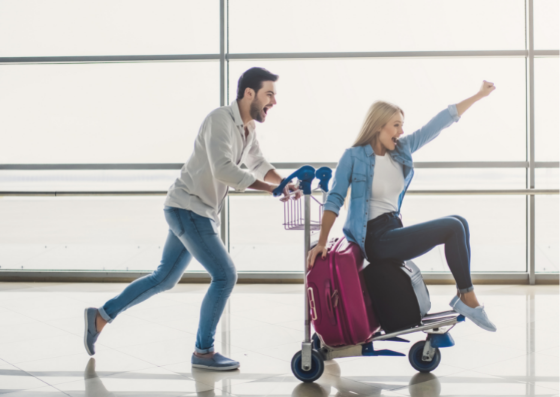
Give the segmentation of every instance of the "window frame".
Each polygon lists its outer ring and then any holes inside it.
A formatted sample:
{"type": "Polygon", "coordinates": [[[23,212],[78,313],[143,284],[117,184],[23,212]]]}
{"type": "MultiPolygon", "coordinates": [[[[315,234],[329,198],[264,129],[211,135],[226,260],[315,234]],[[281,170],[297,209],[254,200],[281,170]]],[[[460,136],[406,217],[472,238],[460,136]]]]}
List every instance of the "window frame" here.
{"type": "MultiPolygon", "coordinates": [[[[229,60],[301,59],[374,58],[463,57],[524,57],[526,64],[526,89],[527,123],[526,128],[527,148],[526,161],[516,162],[427,162],[415,163],[416,167],[429,168],[525,168],[527,173],[526,189],[493,190],[441,191],[410,192],[410,194],[433,194],[437,195],[458,194],[525,195],[527,199],[526,209],[527,263],[526,272],[518,276],[511,276],[510,279],[526,278],[529,284],[535,284],[537,280],[535,269],[535,226],[536,195],[545,194],[559,195],[558,189],[536,189],[535,172],[536,168],[549,168],[558,169],[560,162],[538,162],[535,155],[535,57],[559,57],[560,50],[535,50],[534,37],[534,0],[526,0],[526,19],[525,23],[526,41],[526,48],[522,50],[468,51],[416,51],[386,52],[270,53],[250,54],[230,53],[228,49],[228,8],[229,0],[218,0],[220,5],[220,54],[154,55],[69,56],[39,57],[0,57],[0,64],[14,65],[19,64],[79,63],[194,62],[202,60],[218,60],[220,64],[220,106],[227,105],[229,78],[229,60]]],[[[94,169],[115,170],[131,169],[142,170],[179,169],[183,164],[0,164],[0,171],[5,170],[90,170],[94,169]]],[[[222,213],[221,236],[229,250],[229,217],[227,207],[222,213]]],[[[165,192],[91,192],[78,192],[85,195],[110,194],[165,194],[165,192]]],[[[62,192],[11,192],[1,191],[0,195],[58,194],[62,192]]],[[[275,163],[276,168],[293,169],[305,164],[302,163],[275,163]]],[[[268,277],[274,279],[288,277],[280,272],[272,272],[268,277]]],[[[474,277],[492,279],[497,275],[490,273],[474,277]]],[[[321,163],[316,166],[326,165],[335,168],[337,163],[321,163]]],[[[249,274],[244,277],[250,279],[263,279],[249,274]]],[[[2,270],[0,280],[10,276],[2,270]]],[[[303,278],[303,263],[301,275],[290,277],[299,279],[303,278]]],[[[124,278],[131,277],[125,274],[124,278]]]]}

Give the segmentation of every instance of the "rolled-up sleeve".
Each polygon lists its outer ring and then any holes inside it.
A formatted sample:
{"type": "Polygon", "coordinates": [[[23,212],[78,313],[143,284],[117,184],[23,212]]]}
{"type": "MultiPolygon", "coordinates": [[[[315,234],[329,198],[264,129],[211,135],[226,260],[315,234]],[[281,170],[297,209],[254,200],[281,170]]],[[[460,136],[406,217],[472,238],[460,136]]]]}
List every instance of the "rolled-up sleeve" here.
{"type": "Polygon", "coordinates": [[[349,189],[352,173],[352,157],[350,151],[346,150],[339,162],[336,169],[331,189],[328,194],[327,200],[324,205],[324,209],[333,212],[338,216],[341,208],[348,193],[348,187],[349,189]]]}
{"type": "Polygon", "coordinates": [[[460,119],[456,106],[457,105],[449,105],[448,108],[441,111],[424,126],[411,134],[401,138],[402,144],[409,144],[412,153],[416,151],[437,137],[441,131],[460,119]]]}
{"type": "Polygon", "coordinates": [[[218,114],[214,114],[207,118],[203,133],[204,133],[204,140],[212,174],[215,179],[233,188],[237,191],[242,192],[256,181],[256,177],[251,173],[240,168],[233,160],[232,129],[231,125],[226,118],[218,114]]]}
{"type": "Polygon", "coordinates": [[[458,113],[457,106],[454,104],[448,106],[448,110],[454,122],[455,122],[459,121],[460,117],[458,113]]]}
{"type": "Polygon", "coordinates": [[[245,163],[249,170],[256,178],[260,180],[264,180],[265,176],[270,170],[275,169],[264,157],[262,152],[258,141],[256,135],[250,149],[249,149],[245,163]]]}

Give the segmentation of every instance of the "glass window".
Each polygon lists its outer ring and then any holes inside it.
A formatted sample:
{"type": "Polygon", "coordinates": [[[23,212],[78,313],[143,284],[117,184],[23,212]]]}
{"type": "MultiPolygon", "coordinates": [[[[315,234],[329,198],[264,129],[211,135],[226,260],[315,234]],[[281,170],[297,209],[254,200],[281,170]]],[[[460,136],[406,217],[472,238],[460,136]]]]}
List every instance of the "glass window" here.
{"type": "Polygon", "coordinates": [[[536,161],[558,161],[560,157],[559,154],[559,142],[560,120],[558,111],[560,104],[559,85],[560,87],[559,72],[560,64],[558,58],[535,58],[535,149],[536,161]]]}
{"type": "MultiPolygon", "coordinates": [[[[159,265],[163,248],[168,232],[168,226],[164,218],[163,209],[164,197],[150,197],[3,197],[0,201],[0,263],[1,269],[38,270],[152,271],[159,265]]],[[[188,271],[205,270],[194,258],[189,265],[188,271]]]]}
{"type": "Polygon", "coordinates": [[[535,270],[538,272],[559,272],[560,237],[558,220],[560,215],[559,210],[559,198],[556,194],[555,196],[536,196],[536,235],[535,270]]]}
{"type": "Polygon", "coordinates": [[[181,163],[186,161],[192,151],[194,139],[204,118],[213,109],[219,106],[219,62],[169,62],[164,63],[49,65],[18,65],[0,66],[0,107],[2,114],[0,125],[1,134],[9,137],[10,144],[0,145],[0,157],[4,163],[181,163]]]}
{"type": "MultiPolygon", "coordinates": [[[[284,204],[276,198],[264,196],[252,197],[231,195],[230,200],[230,252],[237,269],[241,271],[272,271],[276,272],[291,271],[303,272],[304,266],[304,231],[284,230],[284,204]]],[[[346,214],[342,211],[331,232],[331,236],[341,236],[346,214]]],[[[318,206],[313,201],[312,210],[312,220],[318,220],[317,214],[318,206]]],[[[312,238],[317,236],[316,231],[312,238]]]]}
{"type": "MultiPolygon", "coordinates": [[[[495,82],[497,91],[477,104],[435,140],[415,154],[415,162],[462,161],[526,161],[526,58],[419,58],[395,58],[229,61],[229,97],[234,100],[238,76],[249,67],[262,66],[279,75],[277,104],[258,128],[261,147],[270,162],[336,162],[355,139],[371,103],[383,99],[401,105],[406,114],[405,134],[417,130],[441,110],[476,93],[483,79],[495,82]]],[[[90,64],[36,64],[0,65],[0,138],[0,163],[184,163],[189,157],[202,120],[220,104],[219,61],[90,64]]],[[[232,53],[255,53],[525,50],[525,0],[473,0],[468,2],[434,0],[429,4],[411,0],[398,2],[359,0],[262,2],[255,0],[234,0],[228,4],[228,50],[232,53]]],[[[0,0],[0,57],[219,54],[220,2],[193,0],[136,0],[77,2],[66,0],[0,0]]],[[[162,211],[164,196],[113,197],[0,197],[0,269],[49,270],[152,271],[159,264],[168,229],[162,211]]],[[[526,196],[429,196],[408,194],[402,208],[405,226],[452,214],[464,215],[471,227],[472,271],[527,271],[526,196]]],[[[303,271],[303,232],[284,230],[284,204],[268,196],[230,195],[230,250],[238,271],[303,271]]],[[[0,171],[0,191],[166,191],[180,172],[175,170],[0,171]]],[[[559,59],[535,58],[535,117],[536,161],[559,161],[559,59]]],[[[526,169],[418,169],[409,190],[522,189],[526,186],[526,169]]],[[[559,272],[559,196],[536,196],[536,267],[539,272],[559,272]]],[[[534,0],[534,37],[536,50],[559,49],[559,0],[534,0]]],[[[448,271],[442,245],[415,260],[423,271],[448,271]]],[[[536,188],[559,189],[559,171],[556,167],[536,169],[536,188]]],[[[343,208],[330,236],[341,236],[347,212],[343,208]]],[[[187,271],[205,270],[194,258],[187,271]]],[[[278,170],[285,177],[294,170],[278,170]]]]}
{"type": "MultiPolygon", "coordinates": [[[[410,195],[403,201],[402,216],[404,226],[412,225],[450,215],[459,215],[465,218],[469,223],[471,238],[471,271],[489,272],[514,271],[526,271],[526,201],[525,196],[418,196],[410,195]]],[[[448,271],[443,244],[413,261],[424,271],[448,271]]]]}
{"type": "Polygon", "coordinates": [[[410,190],[454,190],[473,189],[477,190],[492,189],[525,189],[526,183],[526,168],[512,169],[463,169],[459,168],[451,169],[436,169],[416,168],[414,178],[409,187],[410,190]]]}
{"type": "Polygon", "coordinates": [[[16,171],[0,170],[0,191],[41,191],[45,192],[84,191],[156,191],[165,192],[179,175],[181,171],[177,170],[72,170],[68,171],[50,170],[16,171]]]}
{"type": "Polygon", "coordinates": [[[316,161],[338,161],[345,148],[350,147],[355,139],[370,105],[377,100],[385,100],[398,104],[405,112],[405,133],[412,132],[426,123],[441,110],[476,93],[484,79],[495,82],[497,89],[491,96],[474,105],[459,121],[441,134],[439,138],[416,153],[414,161],[526,161],[526,133],[525,60],[521,58],[461,59],[379,59],[268,61],[230,61],[230,99],[235,98],[237,78],[246,70],[254,66],[262,66],[280,75],[277,86],[277,104],[269,113],[266,122],[258,126],[259,138],[265,154],[273,161],[311,162],[316,161]]]}
{"type": "Polygon", "coordinates": [[[467,2],[440,0],[425,2],[410,0],[395,2],[388,1],[342,0],[326,2],[317,0],[309,1],[280,1],[236,0],[229,4],[229,17],[230,29],[229,44],[231,53],[320,52],[453,50],[491,50],[524,49],[525,8],[523,0],[472,0],[467,2]]]}
{"type": "Polygon", "coordinates": [[[534,43],[535,49],[542,50],[559,49],[559,41],[560,33],[559,26],[560,22],[559,19],[560,9],[558,0],[533,0],[534,16],[534,43]]]}
{"type": "MultiPolygon", "coordinates": [[[[457,214],[466,218],[470,224],[472,255],[471,270],[476,271],[526,271],[526,247],[525,196],[422,196],[408,195],[403,204],[403,224],[407,226],[449,215],[457,214]]],[[[230,198],[230,225],[231,251],[238,270],[263,271],[301,271],[303,266],[303,231],[286,231],[283,227],[283,205],[278,200],[267,197],[254,197],[238,196],[230,198]]],[[[428,253],[414,260],[423,271],[448,271],[442,246],[438,246],[428,253]]],[[[330,237],[342,236],[342,229],[347,213],[342,210],[331,232],[330,237]]]]}
{"type": "Polygon", "coordinates": [[[537,168],[535,171],[535,187],[538,189],[560,189],[560,173],[558,168],[537,168]]]}
{"type": "Polygon", "coordinates": [[[0,4],[0,57],[49,56],[137,55],[156,54],[219,54],[219,1],[181,0],[168,0],[164,2],[149,0],[121,0],[117,2],[108,0],[86,1],[58,0],[2,0],[0,4]]]}

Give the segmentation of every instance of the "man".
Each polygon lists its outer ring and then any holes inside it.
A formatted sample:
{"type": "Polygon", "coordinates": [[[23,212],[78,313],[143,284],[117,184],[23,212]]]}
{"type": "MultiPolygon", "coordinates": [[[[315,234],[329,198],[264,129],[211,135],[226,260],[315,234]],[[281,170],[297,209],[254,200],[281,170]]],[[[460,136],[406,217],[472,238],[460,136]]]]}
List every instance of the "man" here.
{"type": "MultiPolygon", "coordinates": [[[[198,331],[192,361],[193,367],[215,370],[230,370],[239,368],[239,362],[225,357],[214,351],[214,338],[217,324],[237,279],[236,269],[218,234],[220,219],[219,215],[231,186],[237,191],[243,191],[248,188],[271,193],[282,181],[281,177],[263,156],[255,132],[255,121],[265,122],[268,111],[277,103],[275,84],[279,77],[262,68],[250,68],[239,78],[237,98],[231,105],[216,109],[209,114],[203,122],[196,139],[193,153],[181,170],[181,175],[170,188],[165,203],[164,213],[170,228],[159,267],[151,274],[134,281],[117,296],[105,303],[101,308],[85,308],[85,327],[84,344],[89,355],[95,354],[95,342],[105,325],[112,322],[118,314],[158,293],[172,288],[180,279],[193,256],[202,264],[213,278],[202,304],[198,331]],[[248,170],[241,169],[242,164],[246,165],[248,170]]],[[[296,191],[296,186],[289,184],[285,190],[283,200],[289,199],[289,191],[296,191]]],[[[302,192],[297,192],[294,198],[299,198],[302,192]]]]}

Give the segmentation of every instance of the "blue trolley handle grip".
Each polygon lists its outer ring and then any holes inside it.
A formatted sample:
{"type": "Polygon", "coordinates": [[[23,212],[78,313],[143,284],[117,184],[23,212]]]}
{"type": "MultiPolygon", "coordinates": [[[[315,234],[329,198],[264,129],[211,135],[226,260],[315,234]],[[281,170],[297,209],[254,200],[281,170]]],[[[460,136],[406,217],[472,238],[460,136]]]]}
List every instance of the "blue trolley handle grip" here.
{"type": "Polygon", "coordinates": [[[311,194],[311,183],[315,177],[315,169],[311,166],[307,165],[300,168],[294,172],[283,181],[277,188],[273,190],[273,196],[276,197],[281,196],[286,185],[290,183],[293,178],[297,177],[300,182],[300,185],[305,195],[306,194],[311,194]]]}
{"type": "Polygon", "coordinates": [[[332,176],[332,170],[328,167],[320,167],[316,172],[316,178],[319,179],[319,186],[326,194],[329,190],[328,184],[332,176]]]}

